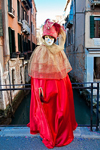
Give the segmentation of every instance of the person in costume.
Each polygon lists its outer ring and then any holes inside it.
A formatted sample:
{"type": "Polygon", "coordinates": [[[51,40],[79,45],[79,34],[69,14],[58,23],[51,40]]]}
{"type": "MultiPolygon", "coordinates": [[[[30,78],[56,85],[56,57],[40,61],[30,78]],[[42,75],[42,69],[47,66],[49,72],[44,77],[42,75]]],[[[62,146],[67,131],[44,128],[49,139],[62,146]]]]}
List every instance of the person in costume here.
{"type": "Polygon", "coordinates": [[[68,74],[72,69],[72,68],[63,50],[66,37],[65,31],[63,27],[59,24],[50,20],[48,18],[43,26],[42,43],[39,47],[38,45],[32,54],[32,55],[29,62],[29,74],[31,77],[31,93],[30,114],[30,121],[28,125],[26,126],[30,127],[30,132],[31,134],[35,134],[40,133],[40,137],[43,139],[42,141],[47,148],[50,148],[63,146],[68,144],[71,143],[74,138],[73,132],[76,128],[77,127],[77,123],[75,117],[73,94],[72,87],[68,74]],[[55,42],[57,40],[57,36],[59,39],[59,45],[56,45],[55,42]]]}

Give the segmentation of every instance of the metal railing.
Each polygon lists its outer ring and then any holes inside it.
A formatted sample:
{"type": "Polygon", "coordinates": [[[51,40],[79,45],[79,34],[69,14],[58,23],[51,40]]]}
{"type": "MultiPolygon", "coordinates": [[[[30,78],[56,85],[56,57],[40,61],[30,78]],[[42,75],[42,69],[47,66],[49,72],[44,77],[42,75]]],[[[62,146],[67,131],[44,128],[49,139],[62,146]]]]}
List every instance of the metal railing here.
{"type": "MultiPolygon", "coordinates": [[[[99,121],[99,86],[100,82],[85,82],[83,83],[72,83],[72,88],[75,89],[83,89],[90,90],[91,99],[90,104],[91,111],[89,112],[91,113],[90,116],[91,116],[90,119],[90,125],[84,125],[86,126],[90,126],[91,132],[93,129],[93,90],[96,89],[97,91],[97,99],[96,114],[96,124],[94,126],[96,127],[96,131],[98,131],[99,121]],[[89,86],[85,86],[83,85],[88,85],[89,83],[89,86]],[[93,86],[93,84],[96,84],[96,86],[93,86]]],[[[6,91],[11,90],[9,91],[16,90],[31,90],[31,84],[15,84],[14,86],[16,87],[17,86],[24,86],[21,88],[18,87],[19,88],[13,88],[12,89],[13,85],[4,85],[0,85],[1,89],[0,87],[0,91],[6,91]],[[4,88],[3,88],[4,86],[9,87],[11,88],[4,88]]]]}

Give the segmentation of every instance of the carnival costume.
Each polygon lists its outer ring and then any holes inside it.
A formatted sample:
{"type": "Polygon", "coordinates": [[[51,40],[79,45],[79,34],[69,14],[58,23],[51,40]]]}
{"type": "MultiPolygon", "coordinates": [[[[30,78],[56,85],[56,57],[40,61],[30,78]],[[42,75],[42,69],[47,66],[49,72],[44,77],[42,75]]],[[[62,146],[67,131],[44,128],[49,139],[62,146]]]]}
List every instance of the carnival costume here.
{"type": "Polygon", "coordinates": [[[30,132],[31,134],[35,134],[40,133],[41,138],[43,139],[42,141],[45,145],[46,147],[50,148],[63,146],[68,144],[73,141],[74,136],[72,131],[76,129],[77,125],[75,118],[73,95],[72,87],[68,74],[71,70],[72,69],[70,64],[63,50],[66,37],[66,35],[63,27],[58,24],[47,19],[43,27],[43,31],[42,38],[43,43],[39,46],[37,46],[32,55],[30,59],[29,66],[29,74],[31,77],[31,94],[30,115],[30,123],[26,126],[30,127],[30,132]],[[55,41],[59,38],[59,46],[54,43],[50,46],[47,45],[44,39],[46,35],[54,37],[55,41]]]}

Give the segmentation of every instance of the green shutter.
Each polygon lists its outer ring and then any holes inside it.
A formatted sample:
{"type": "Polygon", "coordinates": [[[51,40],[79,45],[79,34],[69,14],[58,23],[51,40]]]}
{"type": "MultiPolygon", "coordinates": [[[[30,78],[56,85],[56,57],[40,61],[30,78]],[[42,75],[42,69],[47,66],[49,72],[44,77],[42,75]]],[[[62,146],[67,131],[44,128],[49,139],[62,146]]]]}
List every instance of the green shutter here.
{"type": "Polygon", "coordinates": [[[90,38],[94,38],[94,16],[90,16],[90,38]]]}
{"type": "Polygon", "coordinates": [[[3,36],[3,31],[2,18],[2,10],[0,8],[0,36],[3,36]]]}
{"type": "Polygon", "coordinates": [[[16,31],[12,30],[12,51],[15,52],[16,51],[15,48],[15,32],[16,31]]]}
{"type": "Polygon", "coordinates": [[[8,27],[9,37],[9,43],[10,55],[12,52],[12,36],[11,29],[12,28],[8,27]]]}

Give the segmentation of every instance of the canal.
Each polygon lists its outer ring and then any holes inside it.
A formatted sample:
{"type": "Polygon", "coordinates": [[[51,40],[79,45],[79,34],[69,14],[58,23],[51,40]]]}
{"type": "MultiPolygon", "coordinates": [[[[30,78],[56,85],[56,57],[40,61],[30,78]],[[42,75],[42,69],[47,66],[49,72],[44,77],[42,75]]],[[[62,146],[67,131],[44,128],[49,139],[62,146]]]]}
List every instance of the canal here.
{"type": "MultiPolygon", "coordinates": [[[[82,98],[77,90],[75,90],[73,91],[74,95],[74,99],[75,111],[76,120],[78,124],[86,125],[84,124],[90,124],[90,109],[88,105],[87,105],[85,100],[82,98]]],[[[30,103],[31,93],[29,93],[23,100],[21,104],[19,106],[15,113],[14,118],[12,120],[11,125],[26,125],[29,121],[29,115],[30,103]]],[[[97,115],[93,114],[93,122],[95,125],[96,121],[96,116],[97,115]]]]}

